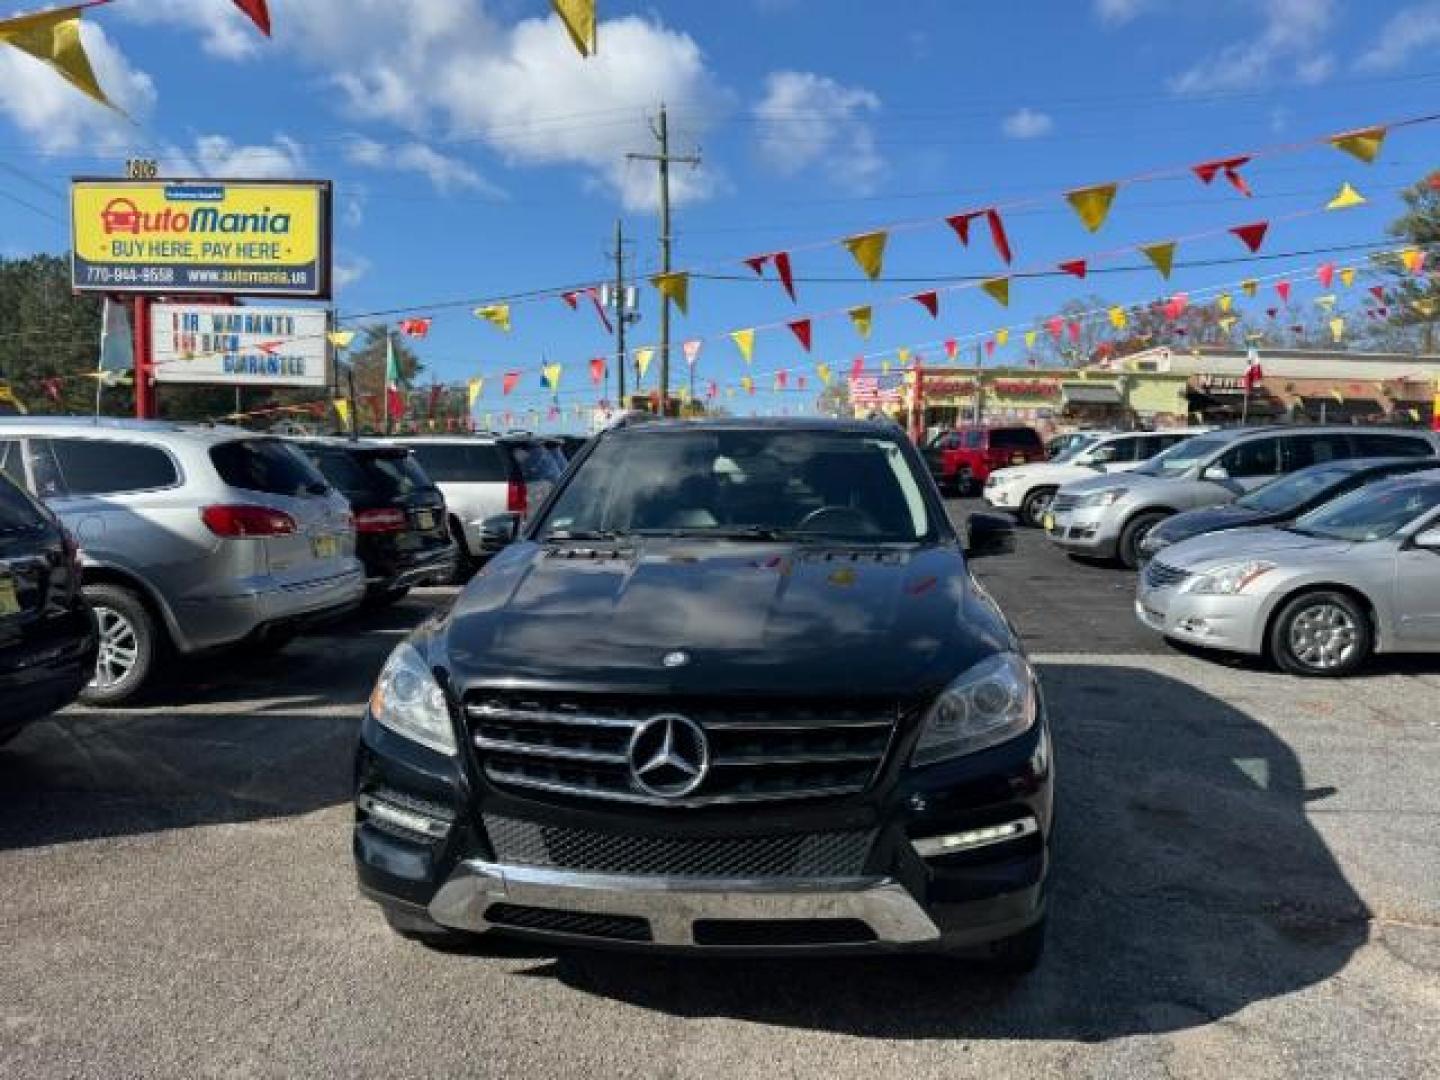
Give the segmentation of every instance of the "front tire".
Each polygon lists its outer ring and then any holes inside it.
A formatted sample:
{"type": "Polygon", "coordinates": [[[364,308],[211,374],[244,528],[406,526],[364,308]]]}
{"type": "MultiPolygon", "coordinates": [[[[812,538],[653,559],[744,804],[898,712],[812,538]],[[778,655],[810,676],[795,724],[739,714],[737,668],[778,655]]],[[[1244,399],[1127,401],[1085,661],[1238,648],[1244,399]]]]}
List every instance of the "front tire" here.
{"type": "Polygon", "coordinates": [[[1026,494],[1020,509],[1020,516],[1023,523],[1032,528],[1037,528],[1041,527],[1044,514],[1048,511],[1057,489],[1053,487],[1039,487],[1026,494]]]}
{"type": "Polygon", "coordinates": [[[1373,651],[1373,632],[1368,614],[1360,603],[1346,593],[1328,590],[1318,590],[1302,594],[1288,601],[1276,616],[1271,629],[1269,643],[1271,654],[1280,668],[1288,673],[1308,677],[1341,677],[1353,673],[1373,651]]]}
{"type": "Polygon", "coordinates": [[[1136,569],[1140,565],[1141,559],[1140,545],[1149,531],[1169,515],[1162,512],[1145,512],[1137,514],[1128,521],[1121,531],[1117,546],[1117,558],[1126,569],[1136,569]]]}
{"type": "Polygon", "coordinates": [[[106,706],[121,703],[137,695],[151,675],[160,646],[155,620],[140,598],[129,589],[106,583],[84,585],[83,592],[95,613],[100,635],[100,646],[94,677],[81,692],[80,699],[89,705],[106,706]]]}

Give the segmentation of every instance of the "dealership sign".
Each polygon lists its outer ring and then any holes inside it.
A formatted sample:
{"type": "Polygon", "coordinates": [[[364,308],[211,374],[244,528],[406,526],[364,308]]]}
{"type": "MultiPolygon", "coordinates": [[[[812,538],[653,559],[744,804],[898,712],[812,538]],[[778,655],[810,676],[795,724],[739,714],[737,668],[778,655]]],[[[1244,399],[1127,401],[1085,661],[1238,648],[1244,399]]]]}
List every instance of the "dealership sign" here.
{"type": "Polygon", "coordinates": [[[151,344],[155,378],[159,382],[237,385],[322,387],[328,384],[326,313],[318,308],[251,307],[157,303],[151,309],[151,344]]]}
{"type": "Polygon", "coordinates": [[[328,297],[330,286],[330,183],[321,181],[142,181],[79,179],[72,182],[72,279],[75,289],[108,292],[189,293],[328,297]]]}

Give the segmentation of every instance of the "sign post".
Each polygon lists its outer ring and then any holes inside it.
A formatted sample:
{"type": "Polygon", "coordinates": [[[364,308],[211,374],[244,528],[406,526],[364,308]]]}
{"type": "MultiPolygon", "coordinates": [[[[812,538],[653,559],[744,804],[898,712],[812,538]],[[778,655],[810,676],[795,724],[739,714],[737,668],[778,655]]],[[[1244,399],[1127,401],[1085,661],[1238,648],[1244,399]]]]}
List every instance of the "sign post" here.
{"type": "Polygon", "coordinates": [[[156,399],[153,372],[153,353],[150,335],[151,299],[144,295],[133,296],[133,319],[132,332],[134,355],[134,395],[137,419],[156,419],[156,399]]]}

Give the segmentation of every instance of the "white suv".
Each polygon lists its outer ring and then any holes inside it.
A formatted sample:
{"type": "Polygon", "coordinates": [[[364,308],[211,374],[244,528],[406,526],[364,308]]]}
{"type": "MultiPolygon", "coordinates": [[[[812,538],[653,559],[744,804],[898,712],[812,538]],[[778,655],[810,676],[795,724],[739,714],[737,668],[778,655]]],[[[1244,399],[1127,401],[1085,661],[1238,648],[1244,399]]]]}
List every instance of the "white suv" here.
{"type": "Polygon", "coordinates": [[[1016,513],[1025,525],[1039,527],[1057,489],[1066,483],[1092,477],[1099,473],[1129,471],[1161,452],[1195,435],[1211,430],[1207,427],[1192,427],[1156,432],[1136,432],[1107,435],[1078,446],[1050,461],[1000,469],[991,473],[984,490],[984,500],[992,507],[1016,513]]]}

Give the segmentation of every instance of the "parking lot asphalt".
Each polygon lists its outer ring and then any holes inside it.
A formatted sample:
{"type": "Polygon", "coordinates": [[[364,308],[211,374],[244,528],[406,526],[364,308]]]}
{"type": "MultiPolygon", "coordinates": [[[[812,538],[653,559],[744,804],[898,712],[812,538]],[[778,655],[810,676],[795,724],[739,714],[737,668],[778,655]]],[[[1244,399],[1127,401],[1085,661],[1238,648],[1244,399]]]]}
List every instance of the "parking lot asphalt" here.
{"type": "Polygon", "coordinates": [[[349,850],[349,758],[362,702],[385,654],[411,626],[450,600],[453,590],[421,590],[399,605],[297,642],[278,658],[207,657],[139,709],[69,711],[28,731],[0,754],[0,1077],[619,1076],[1436,1077],[1440,1064],[1440,658],[1384,665],[1346,682],[1300,682],[1257,663],[1221,663],[1165,647],[1133,622],[1130,574],[1071,562],[1026,532],[1016,553],[975,564],[1027,641],[1043,683],[1055,729],[1059,809],[1054,858],[1050,954],[1032,977],[1004,981],[952,962],[908,959],[721,961],[555,952],[498,942],[461,953],[434,952],[395,937],[354,889],[349,850]]]}

